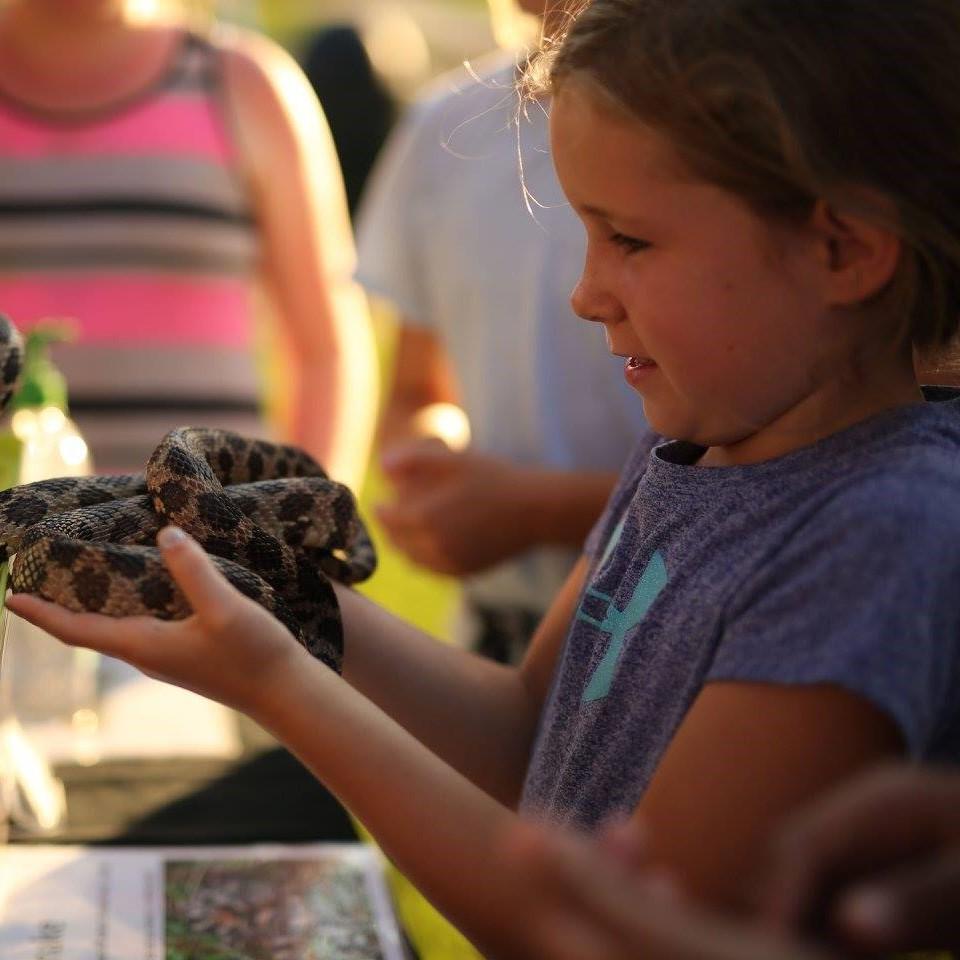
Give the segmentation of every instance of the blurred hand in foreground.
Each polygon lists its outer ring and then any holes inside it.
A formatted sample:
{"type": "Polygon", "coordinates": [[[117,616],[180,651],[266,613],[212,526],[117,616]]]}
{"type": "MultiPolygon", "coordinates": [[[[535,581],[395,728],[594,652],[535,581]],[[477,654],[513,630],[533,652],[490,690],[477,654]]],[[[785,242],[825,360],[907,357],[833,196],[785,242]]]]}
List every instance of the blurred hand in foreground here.
{"type": "Polygon", "coordinates": [[[763,917],[772,929],[788,935],[814,930],[845,948],[875,952],[960,948],[960,772],[899,766],[872,771],[792,817],[775,839],[772,865],[763,900],[763,917]]]}
{"type": "Polygon", "coordinates": [[[630,839],[633,823],[621,825],[599,839],[589,839],[543,826],[519,823],[503,839],[504,866],[523,879],[531,897],[518,938],[517,958],[544,960],[766,960],[827,960],[828,954],[715,915],[685,900],[667,875],[642,869],[638,838],[630,839]]]}

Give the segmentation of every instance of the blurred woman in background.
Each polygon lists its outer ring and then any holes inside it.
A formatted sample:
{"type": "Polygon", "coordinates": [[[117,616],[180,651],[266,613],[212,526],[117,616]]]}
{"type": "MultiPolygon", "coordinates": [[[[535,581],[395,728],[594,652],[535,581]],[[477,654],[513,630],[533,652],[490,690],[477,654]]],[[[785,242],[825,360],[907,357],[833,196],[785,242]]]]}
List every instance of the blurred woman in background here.
{"type": "Polygon", "coordinates": [[[58,348],[56,359],[68,378],[72,413],[87,438],[99,471],[140,470],[162,433],[179,423],[206,424],[298,442],[325,464],[332,475],[357,487],[361,478],[376,410],[375,352],[364,297],[351,281],[354,251],[340,173],[322,111],[303,74],[288,55],[265,38],[221,27],[200,31],[127,0],[7,0],[0,8],[0,307],[25,329],[46,316],[76,318],[77,341],[58,348]],[[280,347],[286,361],[265,414],[265,345],[280,347]],[[265,280],[277,325],[267,338],[255,322],[258,280],[265,280]]]}

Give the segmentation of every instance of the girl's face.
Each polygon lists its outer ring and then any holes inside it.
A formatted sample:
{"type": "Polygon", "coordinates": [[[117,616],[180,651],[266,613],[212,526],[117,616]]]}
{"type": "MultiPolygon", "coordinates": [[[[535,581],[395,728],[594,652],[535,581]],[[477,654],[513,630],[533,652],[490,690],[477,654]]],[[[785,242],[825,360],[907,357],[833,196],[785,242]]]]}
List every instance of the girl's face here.
{"type": "MultiPolygon", "coordinates": [[[[553,155],[561,185],[588,232],[584,272],[571,298],[577,315],[603,324],[611,352],[625,358],[625,379],[643,398],[648,423],[661,434],[711,447],[747,450],[742,444],[777,425],[790,429],[792,411],[816,401],[836,371],[839,337],[831,334],[830,313],[818,292],[822,255],[810,230],[776,226],[759,217],[734,195],[688,175],[661,134],[614,111],[575,78],[565,81],[554,101],[551,116],[553,155]]],[[[798,436],[795,447],[811,442],[798,436]]]]}

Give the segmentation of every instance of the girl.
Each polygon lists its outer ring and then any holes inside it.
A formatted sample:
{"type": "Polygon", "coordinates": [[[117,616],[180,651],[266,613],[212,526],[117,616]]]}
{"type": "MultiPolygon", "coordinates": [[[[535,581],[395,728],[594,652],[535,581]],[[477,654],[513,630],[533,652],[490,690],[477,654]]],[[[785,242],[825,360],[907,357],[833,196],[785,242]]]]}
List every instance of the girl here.
{"type": "Polygon", "coordinates": [[[280,343],[290,346],[290,392],[271,404],[288,419],[288,436],[311,451],[338,477],[356,485],[362,477],[376,406],[375,354],[363,296],[350,282],[353,247],[337,162],[318,104],[306,80],[286,54],[264,39],[220,28],[193,31],[176,16],[143,18],[137,11],[149,6],[177,8],[177,3],[138,4],[127,0],[1,0],[0,9],[0,307],[25,328],[47,315],[76,318],[78,342],[57,348],[70,387],[72,408],[102,472],[139,471],[163,434],[175,425],[200,421],[256,435],[272,432],[262,413],[254,289],[263,280],[272,296],[280,343]]]}
{"type": "Polygon", "coordinates": [[[588,232],[587,264],[573,298],[577,312],[603,330],[666,444],[644,439],[520,668],[504,667],[434,643],[347,590],[338,590],[345,627],[345,682],[310,659],[266,613],[228,587],[189,538],[167,527],[160,548],[196,614],[179,623],[73,614],[31,597],[13,597],[8,606],[69,642],[93,646],[246,711],[295,751],[365,823],[393,859],[483,950],[511,954],[524,913],[524,883],[502,867],[495,839],[520,812],[592,828],[613,816],[642,815],[650,834],[650,859],[714,902],[733,905],[748,884],[772,822],[828,785],[884,757],[959,758],[960,408],[956,402],[924,403],[913,372],[912,351],[946,344],[956,329],[960,292],[960,206],[955,177],[960,159],[960,10],[952,0],[595,0],[573,24],[551,62],[553,152],[561,183],[588,232]]]}

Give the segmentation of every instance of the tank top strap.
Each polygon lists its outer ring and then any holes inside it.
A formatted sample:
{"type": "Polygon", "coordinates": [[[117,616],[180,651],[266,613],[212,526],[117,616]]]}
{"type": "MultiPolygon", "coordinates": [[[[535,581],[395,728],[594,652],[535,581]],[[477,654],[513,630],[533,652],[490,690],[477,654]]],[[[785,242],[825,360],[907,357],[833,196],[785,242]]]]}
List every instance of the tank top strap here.
{"type": "Polygon", "coordinates": [[[184,35],[165,77],[157,87],[157,93],[205,91],[214,94],[221,82],[221,70],[220,59],[217,49],[209,39],[189,30],[184,35]]]}

